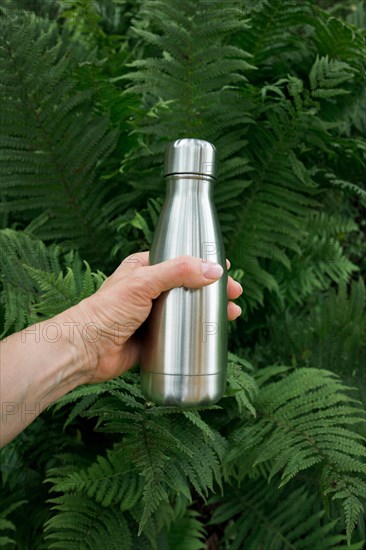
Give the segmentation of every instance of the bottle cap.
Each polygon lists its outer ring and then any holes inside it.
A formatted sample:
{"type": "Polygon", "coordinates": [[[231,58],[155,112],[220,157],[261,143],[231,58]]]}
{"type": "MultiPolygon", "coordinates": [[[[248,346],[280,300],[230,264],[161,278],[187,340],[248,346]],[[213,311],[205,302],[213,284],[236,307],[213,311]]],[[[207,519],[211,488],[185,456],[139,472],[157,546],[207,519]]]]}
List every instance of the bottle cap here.
{"type": "Polygon", "coordinates": [[[203,140],[186,138],[174,141],[167,146],[165,154],[164,176],[175,174],[196,174],[208,176],[216,179],[216,170],[217,166],[216,153],[216,149],[214,145],[209,142],[203,140]]]}

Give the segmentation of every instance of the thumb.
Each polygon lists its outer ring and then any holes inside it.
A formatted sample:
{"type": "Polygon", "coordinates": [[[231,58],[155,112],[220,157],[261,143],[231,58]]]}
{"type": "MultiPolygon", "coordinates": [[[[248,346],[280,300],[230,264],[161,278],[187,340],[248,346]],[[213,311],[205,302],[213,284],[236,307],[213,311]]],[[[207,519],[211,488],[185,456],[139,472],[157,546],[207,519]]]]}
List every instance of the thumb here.
{"type": "Polygon", "coordinates": [[[151,266],[147,266],[142,268],[143,277],[146,282],[146,286],[149,287],[151,298],[155,298],[161,293],[176,287],[184,287],[196,289],[213,283],[223,275],[224,271],[223,267],[219,264],[191,256],[181,256],[151,266]]]}

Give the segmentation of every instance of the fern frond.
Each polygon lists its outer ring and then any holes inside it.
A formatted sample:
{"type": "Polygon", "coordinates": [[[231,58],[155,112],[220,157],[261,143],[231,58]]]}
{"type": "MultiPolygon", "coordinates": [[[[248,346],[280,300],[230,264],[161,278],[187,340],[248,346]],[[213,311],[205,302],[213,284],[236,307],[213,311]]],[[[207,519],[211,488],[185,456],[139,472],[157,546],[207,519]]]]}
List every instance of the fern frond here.
{"type": "Polygon", "coordinates": [[[212,439],[216,438],[212,430],[207,423],[203,421],[201,417],[197,411],[184,411],[183,413],[185,417],[189,420],[197,427],[203,432],[205,439],[206,443],[208,439],[212,439]]]}
{"type": "MultiPolygon", "coordinates": [[[[248,411],[254,417],[256,416],[256,412],[252,403],[255,399],[258,391],[258,388],[255,379],[243,370],[243,362],[245,367],[248,363],[232,354],[230,354],[228,366],[227,388],[225,396],[234,396],[237,404],[239,415],[244,415],[244,413],[248,411]]],[[[254,368],[250,365],[252,369],[254,368]]]]}
{"type": "MultiPolygon", "coordinates": [[[[144,507],[140,521],[140,531],[146,530],[149,519],[162,503],[169,502],[170,493],[184,495],[187,499],[191,498],[190,483],[204,499],[216,484],[221,485],[221,468],[220,464],[226,449],[226,442],[218,431],[208,426],[197,413],[185,414],[179,409],[173,414],[164,407],[147,407],[139,388],[139,381],[135,373],[129,373],[116,380],[108,382],[110,394],[88,403],[88,408],[82,407],[84,416],[98,418],[97,430],[102,432],[123,434],[123,439],[106,458],[99,458],[97,463],[84,472],[74,471],[62,477],[62,470],[54,480],[55,486],[67,491],[87,489],[96,501],[106,503],[111,497],[108,479],[113,483],[113,472],[121,475],[121,484],[124,472],[129,471],[143,479],[143,499],[144,507]],[[207,436],[202,438],[202,432],[207,436]]],[[[78,388],[60,400],[63,405],[74,400],[73,392],[77,398],[82,397],[80,404],[94,394],[101,393],[102,388],[86,387],[86,394],[82,388],[78,388]]],[[[112,492],[114,498],[123,506],[122,488],[119,493],[112,492]]],[[[60,409],[60,402],[56,407],[60,409]]]]}
{"type": "Polygon", "coordinates": [[[74,271],[71,267],[67,267],[67,271],[65,276],[61,273],[56,277],[54,273],[47,273],[29,266],[25,266],[25,268],[36,283],[42,294],[38,302],[31,307],[31,314],[30,321],[32,321],[32,314],[34,319],[46,318],[55,315],[66,308],[71,306],[95,292],[102,283],[105,275],[92,273],[89,265],[85,261],[85,270],[76,271],[78,266],[74,265],[74,271]],[[81,283],[76,279],[80,272],[83,274],[81,283]]]}
{"type": "Polygon", "coordinates": [[[20,16],[5,12],[1,19],[0,40],[0,72],[4,81],[4,91],[1,120],[1,135],[3,171],[1,196],[3,200],[2,209],[19,212],[32,217],[41,213],[48,213],[47,221],[38,229],[37,234],[40,238],[61,240],[71,247],[81,247],[87,259],[103,261],[105,244],[108,233],[102,207],[107,191],[105,184],[97,179],[97,168],[108,156],[115,147],[118,132],[111,128],[107,117],[95,117],[92,113],[92,94],[89,90],[77,91],[77,81],[70,76],[75,63],[67,52],[63,52],[64,46],[55,24],[26,14],[20,16]]]}
{"type": "Polygon", "coordinates": [[[206,548],[205,539],[206,531],[204,526],[198,518],[199,514],[193,510],[187,510],[186,514],[173,523],[168,535],[168,539],[169,547],[175,550],[203,550],[206,548]]]}
{"type": "Polygon", "coordinates": [[[362,32],[339,18],[333,17],[329,17],[328,13],[317,6],[313,8],[313,15],[312,24],[315,30],[314,40],[321,55],[327,55],[331,58],[341,60],[339,61],[349,63],[356,68],[360,68],[365,60],[364,41],[364,37],[362,32]]]}
{"type": "Polygon", "coordinates": [[[51,549],[62,549],[66,546],[71,549],[78,549],[82,548],[86,550],[107,547],[111,549],[120,550],[121,546],[127,550],[132,550],[132,537],[129,522],[117,505],[106,508],[83,495],[77,494],[68,494],[52,499],[53,508],[60,512],[52,517],[45,525],[46,539],[51,549]]]}
{"type": "MultiPolygon", "coordinates": [[[[248,184],[244,178],[250,168],[244,150],[246,142],[243,131],[253,121],[250,111],[250,102],[245,98],[242,87],[248,72],[254,70],[248,52],[229,43],[229,34],[247,30],[248,26],[242,11],[235,2],[227,2],[224,8],[220,2],[191,1],[179,2],[179,8],[166,1],[145,1],[133,30],[144,44],[153,45],[155,56],[133,62],[131,66],[132,71],[123,77],[130,81],[129,92],[141,94],[147,111],[147,115],[136,121],[136,129],[145,136],[146,147],[136,152],[144,162],[143,166],[156,167],[167,141],[187,136],[196,137],[214,142],[220,154],[220,182],[216,192],[218,210],[238,206],[237,198],[248,184]],[[148,28],[137,25],[141,18],[149,22],[148,28]],[[223,9],[226,16],[221,17],[223,9]]],[[[150,177],[149,186],[151,193],[160,191],[162,183],[156,172],[156,176],[150,177]]],[[[223,223],[223,233],[230,232],[230,219],[223,223]]],[[[134,185],[142,185],[137,180],[134,185]]]]}
{"type": "Polygon", "coordinates": [[[41,269],[45,272],[53,273],[57,275],[61,272],[60,259],[61,249],[55,245],[47,248],[43,242],[35,239],[24,233],[6,229],[0,231],[0,272],[5,308],[5,322],[2,332],[2,336],[12,327],[16,330],[23,328],[29,323],[31,306],[36,300],[40,293],[36,283],[27,271],[24,266],[41,269]]]}
{"type": "Polygon", "coordinates": [[[366,340],[365,287],[362,278],[353,282],[348,290],[344,283],[340,284],[337,290],[331,288],[327,294],[317,298],[315,303],[300,317],[296,317],[288,311],[283,317],[272,317],[268,320],[269,336],[271,343],[271,359],[275,358],[278,361],[291,359],[292,363],[299,367],[305,366],[314,368],[322,367],[337,373],[357,386],[363,396],[365,379],[364,366],[366,359],[366,340]]]}
{"type": "MultiPolygon", "coordinates": [[[[236,475],[240,480],[254,466],[265,463],[269,463],[269,482],[274,476],[279,475],[279,487],[284,486],[300,472],[317,464],[327,471],[331,471],[334,478],[342,480],[344,490],[336,493],[345,513],[348,538],[354,527],[354,517],[362,506],[360,499],[365,498],[366,450],[364,445],[365,437],[347,427],[365,422],[364,411],[356,406],[355,400],[346,393],[349,388],[343,384],[337,376],[327,370],[303,368],[295,371],[282,380],[268,384],[263,386],[255,403],[258,419],[255,423],[246,421],[233,433],[232,446],[226,456],[226,475],[236,475]]],[[[322,485],[322,492],[325,496],[333,488],[322,485]]],[[[331,483],[331,477],[328,473],[327,478],[331,483]]]]}
{"type": "Polygon", "coordinates": [[[4,547],[10,544],[12,545],[15,544],[15,540],[9,537],[12,535],[8,531],[15,531],[16,528],[15,525],[8,517],[12,512],[20,507],[28,501],[24,500],[17,500],[11,503],[6,501],[10,499],[5,499],[2,503],[2,510],[0,510],[0,544],[4,547]]]}
{"type": "MultiPolygon", "coordinates": [[[[263,107],[265,121],[257,125],[253,133],[250,148],[253,154],[252,166],[254,166],[253,181],[248,191],[248,200],[236,225],[235,237],[231,240],[229,253],[235,264],[243,268],[246,275],[245,284],[251,294],[246,299],[253,308],[258,301],[262,303],[265,288],[271,292],[275,306],[282,308],[286,300],[300,302],[314,290],[327,288],[330,279],[336,282],[347,280],[357,267],[344,256],[341,243],[334,238],[338,234],[331,218],[326,226],[313,225],[314,220],[325,215],[321,213],[320,191],[321,169],[309,170],[301,160],[300,153],[305,141],[311,149],[329,141],[327,125],[318,117],[309,117],[312,108],[302,93],[300,109],[287,99],[271,100],[271,111],[263,107]],[[330,250],[335,261],[326,263],[320,249],[326,249],[329,258],[330,250]],[[256,153],[266,144],[265,152],[256,153]],[[269,273],[265,275],[265,264],[269,273]]],[[[329,177],[332,185],[356,193],[363,198],[363,189],[350,182],[341,183],[336,176],[329,177]]],[[[343,225],[346,231],[357,230],[357,225],[350,220],[343,225]]],[[[281,88],[285,83],[290,91],[290,79],[282,79],[281,88]]]]}
{"type": "MultiPolygon", "coordinates": [[[[258,5],[253,3],[253,14],[249,30],[238,37],[238,42],[242,48],[252,54],[254,64],[264,70],[275,62],[280,69],[285,65],[284,75],[290,64],[286,54],[290,50],[292,54],[292,59],[298,61],[304,53],[304,37],[295,31],[304,26],[304,24],[311,15],[311,7],[309,2],[300,5],[296,0],[265,0],[258,5]]],[[[281,71],[277,67],[277,74],[281,71]]]]}
{"type": "Polygon", "coordinates": [[[88,264],[84,265],[77,254],[72,252],[67,254],[57,245],[52,245],[48,247],[41,241],[24,232],[18,232],[8,229],[0,230],[0,278],[3,290],[5,313],[5,321],[2,334],[6,334],[10,329],[19,330],[34,322],[48,318],[73,305],[94,292],[103,283],[104,275],[100,273],[92,273],[88,264]],[[66,266],[66,275],[62,273],[66,266]]]}
{"type": "Polygon", "coordinates": [[[338,85],[354,79],[355,69],[347,63],[335,60],[330,60],[328,56],[320,58],[318,56],[312,67],[309,77],[312,96],[325,99],[330,99],[338,95],[346,94],[351,92],[350,90],[339,88],[338,85]]]}
{"type": "Polygon", "coordinates": [[[341,180],[336,175],[331,173],[324,174],[333,186],[341,188],[342,190],[349,191],[351,195],[357,195],[360,200],[365,204],[366,196],[366,190],[359,186],[349,181],[341,180]]]}
{"type": "Polygon", "coordinates": [[[358,272],[358,267],[344,255],[343,246],[344,234],[354,234],[358,227],[354,221],[335,214],[330,215],[319,212],[308,216],[305,227],[307,228],[309,237],[300,242],[301,253],[292,257],[290,273],[281,273],[277,266],[272,267],[274,274],[280,282],[280,292],[284,299],[285,295],[290,303],[301,303],[302,297],[311,296],[312,292],[328,289],[329,279],[340,285],[347,281],[353,273],[358,272]]]}
{"type": "Polygon", "coordinates": [[[0,214],[1,321],[5,335],[40,319],[46,319],[94,292],[105,278],[95,265],[109,273],[112,261],[150,245],[162,202],[161,156],[167,142],[184,136],[212,140],[220,155],[220,172],[214,191],[233,276],[241,279],[246,291],[241,299],[254,314],[231,329],[233,352],[229,356],[227,392],[218,405],[187,410],[153,405],[142,396],[137,369],[102,384],[79,386],[48,409],[2,451],[0,469],[5,497],[1,509],[6,511],[12,502],[28,500],[27,522],[22,507],[6,514],[3,534],[21,548],[129,548],[133,549],[202,548],[213,541],[225,548],[265,549],[312,548],[361,548],[366,487],[365,421],[353,387],[365,403],[365,288],[361,280],[347,290],[346,283],[362,267],[363,233],[364,172],[366,167],[365,36],[360,9],[356,10],[358,27],[333,16],[339,8],[323,11],[314,0],[263,0],[244,2],[193,0],[70,0],[61,3],[54,0],[4,0],[1,12],[0,62],[2,102],[0,140],[3,181],[0,214]],[[60,244],[44,245],[37,237],[60,244]],[[214,508],[210,526],[204,524],[214,508]]]}
{"type": "Polygon", "coordinates": [[[108,451],[106,457],[98,456],[93,464],[87,468],[74,471],[65,472],[63,468],[55,469],[49,469],[48,474],[47,481],[52,483],[55,491],[65,493],[76,491],[80,493],[83,492],[89,497],[106,507],[108,507],[118,503],[123,512],[135,506],[142,496],[143,490],[143,478],[134,473],[133,470],[126,469],[124,462],[120,460],[119,453],[115,453],[108,451]]]}
{"type": "MultiPolygon", "coordinates": [[[[316,496],[304,487],[300,487],[291,491],[276,491],[262,479],[257,478],[246,482],[245,486],[239,490],[228,486],[226,497],[221,501],[213,496],[210,503],[218,505],[210,520],[210,524],[226,523],[224,538],[225,543],[233,550],[244,548],[250,550],[263,547],[269,550],[306,549],[311,548],[318,550],[342,548],[346,541],[346,536],[340,531],[336,521],[330,521],[326,519],[324,510],[317,510],[316,496]]],[[[353,544],[351,548],[361,550],[363,541],[353,544]]]]}

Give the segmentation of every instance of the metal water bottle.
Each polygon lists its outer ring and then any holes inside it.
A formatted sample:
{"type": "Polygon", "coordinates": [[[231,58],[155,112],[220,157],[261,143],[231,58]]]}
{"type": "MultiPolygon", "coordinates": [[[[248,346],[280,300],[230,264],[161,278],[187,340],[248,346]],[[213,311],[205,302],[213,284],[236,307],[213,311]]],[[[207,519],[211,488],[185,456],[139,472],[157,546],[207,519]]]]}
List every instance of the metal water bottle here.
{"type": "Polygon", "coordinates": [[[221,398],[225,390],[227,361],[227,273],[224,247],[213,198],[213,188],[216,177],[216,149],[211,143],[196,139],[181,139],[168,144],[165,156],[164,174],[167,186],[167,193],[151,247],[149,259],[151,265],[182,255],[188,255],[219,263],[224,269],[224,273],[220,279],[202,289],[175,288],[160,295],[154,302],[152,310],[146,322],[142,354],[141,384],[144,395],[153,402],[184,407],[213,404],[221,398]]]}

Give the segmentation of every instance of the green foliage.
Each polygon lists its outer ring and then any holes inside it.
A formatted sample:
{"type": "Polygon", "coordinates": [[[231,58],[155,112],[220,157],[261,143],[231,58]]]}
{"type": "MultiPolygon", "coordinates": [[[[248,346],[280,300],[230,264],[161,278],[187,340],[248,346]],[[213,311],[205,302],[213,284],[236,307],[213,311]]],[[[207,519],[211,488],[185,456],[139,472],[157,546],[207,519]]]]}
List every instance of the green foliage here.
{"type": "MultiPolygon", "coordinates": [[[[329,161],[318,154],[317,166],[307,167],[321,148],[324,156],[337,154],[332,140],[339,135],[337,120],[332,109],[332,123],[328,122],[329,110],[326,102],[339,96],[358,92],[359,83],[364,81],[361,65],[364,58],[361,35],[356,33],[354,40],[360,47],[359,51],[349,48],[340,61],[330,58],[335,38],[349,44],[349,28],[334,21],[328,30],[329,18],[309,4],[304,8],[293,1],[264,2],[250,24],[238,3],[217,4],[204,2],[193,3],[187,0],[174,7],[169,2],[146,2],[140,15],[150,22],[148,30],[135,24],[135,32],[154,53],[147,59],[137,60],[130,65],[136,70],[123,77],[132,81],[131,91],[144,94],[147,115],[137,120],[139,133],[146,134],[144,148],[138,151],[139,156],[148,159],[150,170],[160,158],[166,141],[188,135],[199,136],[217,143],[220,154],[221,171],[215,195],[229,254],[234,264],[244,269],[247,292],[245,300],[249,307],[254,308],[264,304],[265,292],[269,292],[269,299],[282,309],[286,300],[301,301],[315,290],[328,288],[330,278],[336,282],[347,279],[356,268],[344,255],[337,235],[339,223],[349,232],[358,228],[345,217],[336,224],[324,210],[326,200],[322,197],[324,186],[342,186],[363,196],[361,184],[344,181],[329,169],[329,161]],[[285,74],[291,68],[286,59],[279,72],[278,65],[287,50],[299,48],[297,60],[301,64],[301,74],[285,74]],[[336,259],[336,266],[314,257],[314,251],[319,245],[329,250],[336,259]],[[299,33],[299,26],[309,36],[314,52],[313,62],[299,33]],[[314,232],[313,220],[320,212],[329,222],[314,232]],[[268,84],[263,82],[272,72],[283,77],[268,84]],[[300,264],[303,277],[298,275],[300,264]],[[328,168],[325,175],[322,163],[328,168]]],[[[162,188],[160,179],[152,175],[151,190],[162,188]]]]}
{"type": "MultiPolygon", "coordinates": [[[[255,69],[250,62],[250,56],[243,50],[232,45],[230,35],[247,31],[248,27],[238,6],[227,6],[223,20],[220,6],[205,2],[186,1],[174,4],[167,2],[144,2],[139,17],[150,23],[148,28],[142,27],[138,18],[133,30],[147,48],[152,47],[152,54],[146,59],[138,59],[130,64],[133,71],[123,76],[132,83],[127,91],[144,95],[145,115],[136,121],[139,133],[145,137],[144,146],[136,152],[148,165],[151,173],[151,167],[161,163],[161,156],[168,140],[189,136],[213,141],[220,152],[221,177],[216,196],[217,208],[226,210],[222,217],[224,233],[229,231],[233,216],[229,211],[240,203],[235,199],[248,185],[244,176],[248,170],[248,161],[244,152],[247,143],[242,128],[248,128],[253,121],[250,111],[252,107],[242,96],[241,84],[247,81],[246,73],[255,69]],[[243,109],[237,108],[243,100],[243,109]]],[[[162,180],[156,169],[150,177],[149,190],[161,193],[162,180]]],[[[134,185],[141,186],[142,181],[135,179],[134,185]]]]}
{"type": "Polygon", "coordinates": [[[244,317],[230,328],[230,348],[226,394],[217,405],[187,410],[157,406],[143,399],[137,369],[109,382],[78,387],[47,410],[1,452],[0,544],[7,550],[131,548],[169,550],[229,549],[362,548],[366,537],[364,514],[366,498],[365,393],[365,252],[366,86],[365,3],[282,0],[234,2],[179,0],[92,0],[4,1],[0,11],[1,143],[2,179],[0,194],[0,316],[2,337],[53,316],[95,292],[112,269],[128,254],[149,248],[163,201],[162,154],[167,142],[184,136],[212,140],[219,151],[220,171],[214,194],[233,275],[242,281],[244,317]]]}
{"type": "Polygon", "coordinates": [[[205,530],[202,524],[197,518],[198,514],[194,510],[189,510],[186,515],[180,518],[175,521],[169,534],[169,547],[178,550],[204,550],[205,548],[204,540],[205,530]]]}
{"type": "Polygon", "coordinates": [[[7,515],[8,516],[15,510],[27,502],[23,500],[24,501],[17,501],[7,506],[3,501],[2,505],[3,509],[0,512],[0,544],[4,547],[7,545],[15,543],[14,539],[10,538],[11,534],[10,532],[15,530],[15,526],[13,522],[7,519],[7,515]]]}
{"type": "Polygon", "coordinates": [[[88,264],[83,265],[78,254],[72,251],[66,254],[58,245],[46,246],[43,242],[34,238],[25,232],[18,232],[8,229],[0,230],[0,256],[2,297],[5,308],[5,320],[3,330],[3,335],[11,328],[16,331],[27,325],[49,317],[55,315],[93,293],[103,281],[103,276],[100,272],[96,274],[92,273],[88,264]],[[65,275],[62,269],[66,269],[65,275]]]}
{"type": "MultiPolygon", "coordinates": [[[[127,374],[117,380],[108,382],[108,396],[100,395],[101,390],[106,391],[105,384],[103,389],[98,385],[86,388],[86,396],[83,387],[62,398],[58,406],[79,397],[87,401],[88,408],[81,413],[89,418],[97,418],[96,430],[104,432],[123,434],[121,441],[106,458],[98,457],[97,462],[86,471],[69,472],[65,475],[63,469],[51,473],[50,481],[54,482],[54,491],[62,491],[85,490],[89,497],[93,497],[105,507],[116,500],[122,509],[129,509],[141,497],[144,507],[139,529],[142,529],[161,502],[169,502],[169,494],[183,494],[186,498],[191,499],[190,483],[201,497],[207,496],[209,490],[213,490],[215,483],[221,485],[220,463],[226,449],[225,441],[215,429],[211,428],[200,418],[198,413],[182,411],[173,407],[157,407],[146,404],[138,386],[138,376],[134,374],[127,374]],[[90,403],[90,395],[97,394],[97,399],[90,403]]],[[[81,405],[79,412],[85,408],[81,405]]]]}
{"type": "MultiPolygon", "coordinates": [[[[304,487],[300,487],[289,492],[277,491],[271,486],[267,485],[262,478],[255,478],[245,483],[245,488],[231,490],[220,502],[217,497],[212,497],[212,503],[219,503],[209,523],[213,524],[231,521],[227,525],[224,538],[225,547],[234,550],[243,548],[243,542],[248,550],[256,549],[262,545],[266,548],[281,549],[298,549],[313,548],[319,550],[344,547],[345,536],[341,534],[335,534],[336,521],[326,521],[324,510],[316,510],[316,496],[312,494],[304,487]],[[253,530],[254,524],[259,529],[253,530]]],[[[361,549],[364,545],[363,541],[349,546],[354,550],[361,549]]]]}
{"type": "Polygon", "coordinates": [[[258,386],[254,378],[246,372],[243,369],[253,371],[252,365],[243,359],[229,353],[229,357],[226,396],[234,396],[237,403],[238,414],[242,415],[248,412],[255,417],[256,413],[255,409],[252,404],[258,392],[258,386]]]}
{"type": "Polygon", "coordinates": [[[250,469],[259,465],[266,464],[268,472],[268,481],[279,474],[279,487],[283,486],[300,472],[316,465],[320,465],[322,491],[323,495],[332,494],[332,498],[340,501],[345,513],[348,541],[362,508],[359,498],[366,498],[366,482],[359,479],[358,474],[366,474],[366,458],[365,438],[347,427],[365,421],[363,409],[354,407],[354,399],[345,393],[346,388],[338,378],[326,370],[302,368],[288,375],[282,380],[272,382],[263,388],[254,404],[258,418],[255,422],[244,422],[234,433],[229,450],[226,456],[226,476],[235,475],[240,481],[248,474],[250,469]]]}
{"type": "Polygon", "coordinates": [[[271,334],[272,352],[279,360],[290,360],[296,366],[303,366],[333,370],[344,377],[351,376],[364,379],[365,373],[362,367],[365,363],[366,342],[365,287],[363,279],[353,281],[348,295],[345,283],[340,285],[337,292],[333,288],[317,302],[312,304],[306,314],[301,317],[294,318],[288,311],[283,318],[271,317],[268,321],[268,326],[271,334]]]}
{"type": "Polygon", "coordinates": [[[92,112],[93,90],[78,90],[78,84],[73,75],[75,64],[70,50],[60,37],[57,25],[23,14],[21,26],[17,22],[17,17],[5,11],[1,18],[0,69],[3,79],[2,89],[3,105],[1,118],[2,174],[2,208],[4,212],[21,213],[21,219],[34,221],[34,217],[40,216],[41,221],[34,232],[42,239],[63,241],[68,247],[80,247],[86,257],[94,261],[103,262],[105,244],[110,236],[104,208],[110,190],[97,174],[100,167],[116,146],[119,128],[112,128],[107,116],[95,116],[92,112]]]}
{"type": "MultiPolygon", "coordinates": [[[[48,535],[47,538],[50,542],[49,548],[56,548],[60,549],[66,546],[70,548],[83,548],[87,549],[102,548],[105,544],[107,536],[108,538],[108,548],[117,549],[121,548],[121,541],[123,541],[123,548],[132,549],[132,539],[127,522],[117,506],[111,506],[104,508],[92,500],[84,497],[82,501],[78,495],[65,495],[54,500],[56,504],[56,508],[62,506],[63,514],[56,516],[52,519],[53,534],[48,535]]],[[[46,534],[48,529],[46,525],[46,534]]]]}

